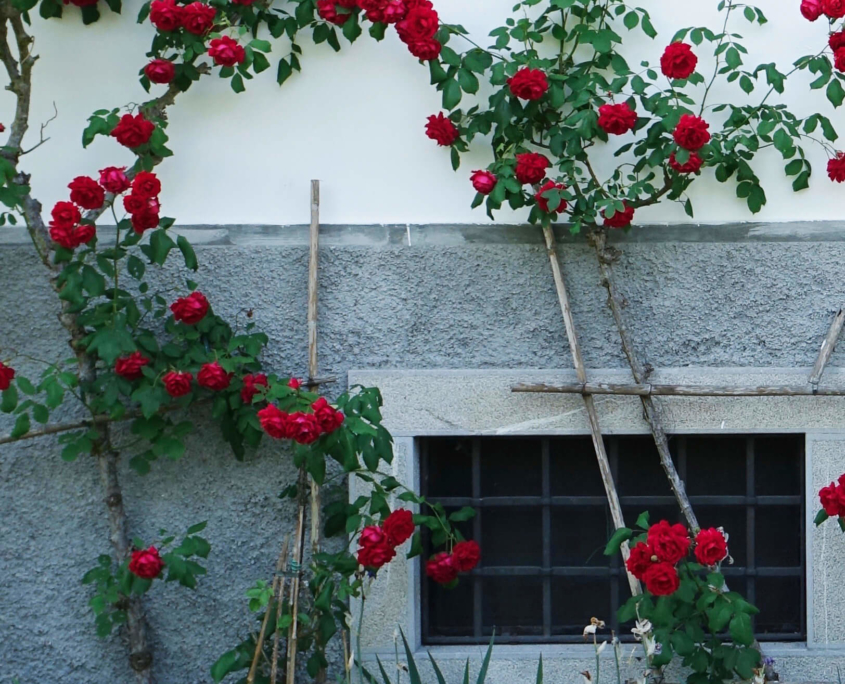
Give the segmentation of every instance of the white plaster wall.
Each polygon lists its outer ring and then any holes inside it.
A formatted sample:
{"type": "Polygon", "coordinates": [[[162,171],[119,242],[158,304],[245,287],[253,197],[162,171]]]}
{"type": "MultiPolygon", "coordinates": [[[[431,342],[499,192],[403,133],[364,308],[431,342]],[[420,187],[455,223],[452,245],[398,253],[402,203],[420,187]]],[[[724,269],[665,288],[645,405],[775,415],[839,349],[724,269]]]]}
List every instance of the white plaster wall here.
{"type": "MultiPolygon", "coordinates": [[[[305,44],[304,70],[279,89],[274,82],[275,67],[249,83],[247,92],[236,97],[225,80],[207,79],[183,96],[172,111],[170,133],[176,157],[162,166],[164,212],[184,223],[303,223],[308,221],[308,179],[321,178],[323,185],[322,219],[326,223],[402,223],[485,222],[485,214],[469,207],[474,194],[467,181],[469,172],[489,162],[486,147],[479,142],[454,176],[447,153],[422,134],[426,116],[439,110],[440,97],[428,83],[428,70],[418,64],[392,33],[379,45],[366,35],[337,55],[329,47],[305,44]]],[[[33,128],[51,115],[54,101],[60,114],[47,130],[53,139],[25,160],[37,195],[47,206],[66,196],[65,186],[74,175],[94,173],[103,166],[131,161],[130,154],[111,141],[101,138],[83,154],[79,141],[88,115],[97,108],[117,106],[146,98],[136,79],[151,37],[150,25],[138,26],[133,21],[140,3],[133,0],[120,18],[105,10],[104,20],[92,27],[82,27],[76,8],[67,8],[63,21],[33,19],[38,61],[33,99],[33,128]]],[[[752,64],[775,61],[784,72],[797,57],[817,51],[826,41],[823,23],[810,24],[800,17],[797,0],[757,0],[771,21],[764,27],[751,27],[738,15],[734,29],[748,37],[752,64]]],[[[770,202],[759,218],[769,221],[834,219],[841,215],[836,205],[844,189],[829,182],[823,173],[824,153],[816,147],[809,151],[817,172],[813,189],[794,196],[782,173],[778,154],[767,155],[759,168],[770,202]]],[[[660,34],[655,42],[636,35],[632,65],[645,58],[655,62],[677,28],[704,23],[716,28],[716,1],[643,0],[660,34]]],[[[436,0],[443,21],[463,24],[479,41],[509,13],[512,0],[436,0]]],[[[702,181],[694,195],[697,221],[750,220],[751,216],[729,187],[720,187],[713,202],[714,180],[702,181]]],[[[809,96],[805,79],[796,76],[786,99],[802,116],[820,109],[830,115],[845,136],[845,116],[831,108],[818,91],[809,96]]],[[[687,221],[679,206],[666,206],[641,212],[642,221],[687,221]]],[[[8,123],[13,114],[12,97],[0,93],[0,121],[8,123]]],[[[525,214],[502,214],[500,220],[520,220],[525,214]]],[[[275,56],[286,54],[287,45],[278,44],[275,56]]],[[[736,86],[728,87],[733,99],[742,94],[736,86]]],[[[702,46],[702,67],[711,71],[702,46]]]]}

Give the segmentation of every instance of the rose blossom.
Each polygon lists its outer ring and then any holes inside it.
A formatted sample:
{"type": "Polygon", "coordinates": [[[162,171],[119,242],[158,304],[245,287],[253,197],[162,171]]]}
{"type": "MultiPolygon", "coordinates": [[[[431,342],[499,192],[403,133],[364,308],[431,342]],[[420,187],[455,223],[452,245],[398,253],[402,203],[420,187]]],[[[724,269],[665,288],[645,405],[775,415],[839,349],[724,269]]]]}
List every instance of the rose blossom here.
{"type": "Polygon", "coordinates": [[[413,514],[409,510],[400,508],[392,512],[383,522],[383,529],[390,544],[395,547],[401,545],[414,534],[415,528],[413,520],[413,514]]]}
{"type": "Polygon", "coordinates": [[[71,201],[83,208],[89,210],[99,209],[104,204],[105,198],[105,191],[94,179],[84,176],[75,177],[68,186],[71,191],[70,196],[71,201]]]}
{"type": "Polygon", "coordinates": [[[155,173],[144,171],[139,171],[136,175],[132,182],[132,194],[145,199],[157,198],[161,191],[161,184],[155,173]]]}
{"type": "Polygon", "coordinates": [[[100,171],[100,178],[99,183],[106,191],[116,195],[122,193],[130,187],[130,182],[125,173],[125,167],[108,167],[100,171]]]}
{"type": "Polygon", "coordinates": [[[183,396],[187,394],[191,391],[191,383],[193,379],[193,375],[188,372],[170,371],[164,375],[162,379],[166,391],[170,396],[175,398],[183,396]]]}
{"type": "Polygon", "coordinates": [[[439,584],[446,585],[451,583],[457,578],[458,570],[455,565],[453,557],[447,553],[443,552],[437,554],[426,563],[426,574],[434,581],[439,584]]]}
{"type": "Polygon", "coordinates": [[[59,226],[68,228],[72,228],[81,221],[81,214],[79,210],[72,202],[57,202],[52,210],[51,215],[52,219],[50,223],[51,226],[59,226]]]}
{"type": "Polygon", "coordinates": [[[426,125],[426,134],[430,139],[434,140],[441,146],[451,146],[459,136],[459,132],[454,123],[441,112],[437,115],[432,115],[428,117],[428,122],[426,125]]]}
{"type": "Polygon", "coordinates": [[[68,227],[62,226],[56,226],[51,224],[50,231],[50,235],[52,240],[64,248],[72,250],[78,247],[82,244],[86,244],[92,240],[96,234],[96,228],[92,225],[86,224],[68,227]]]}
{"type": "Polygon", "coordinates": [[[144,356],[139,352],[136,351],[129,355],[118,358],[115,363],[115,372],[122,377],[128,380],[133,381],[141,378],[143,374],[142,368],[150,363],[150,359],[144,356]]]}
{"type": "Polygon", "coordinates": [[[834,52],[839,49],[845,46],[845,31],[835,32],[829,35],[829,46],[834,52]]]}
{"type": "Polygon", "coordinates": [[[15,376],[15,370],[4,363],[0,361],[0,391],[3,391],[9,388],[11,383],[15,376]]]}
{"type": "Polygon", "coordinates": [[[669,159],[669,166],[678,173],[684,174],[697,173],[703,165],[703,160],[697,153],[693,152],[690,153],[688,161],[682,165],[677,161],[675,152],[671,152],[669,159]]]}
{"type": "Polygon", "coordinates": [[[680,580],[676,569],[671,563],[663,562],[659,562],[651,565],[646,571],[643,578],[648,591],[655,596],[667,596],[673,594],[680,587],[680,580]]]}
{"type": "Polygon", "coordinates": [[[681,117],[673,133],[674,140],[681,147],[690,151],[696,151],[702,147],[710,141],[709,124],[699,117],[694,115],[684,114],[681,117]]]}
{"type": "Polygon", "coordinates": [[[630,555],[626,563],[626,567],[631,574],[638,579],[642,580],[645,573],[652,564],[653,560],[654,552],[648,544],[640,542],[630,549],[630,555]]]}
{"type": "Polygon", "coordinates": [[[338,25],[342,25],[352,16],[351,13],[338,13],[336,7],[335,0],[317,0],[317,8],[319,16],[329,22],[338,25]]]}
{"type": "Polygon", "coordinates": [[[343,413],[336,410],[328,404],[325,398],[322,397],[312,404],[312,409],[322,432],[328,434],[334,431],[343,424],[345,417],[343,413]]]}
{"type": "Polygon", "coordinates": [[[251,404],[254,396],[259,393],[257,385],[260,385],[266,388],[268,385],[268,380],[265,374],[260,373],[258,374],[249,374],[244,376],[242,380],[243,384],[240,395],[244,404],[251,404]]]}
{"type": "Polygon", "coordinates": [[[822,488],[819,493],[820,501],[826,513],[831,517],[838,516],[845,516],[845,489],[841,482],[841,477],[839,487],[834,483],[822,488]]]}
{"type": "Polygon", "coordinates": [[[626,133],[635,127],[637,120],[637,115],[626,102],[619,104],[610,104],[602,105],[599,109],[598,125],[606,133],[616,135],[621,135],[626,133]]]}
{"type": "Polygon", "coordinates": [[[605,211],[602,211],[602,215],[604,220],[604,225],[612,228],[621,229],[627,227],[632,223],[634,216],[634,208],[630,207],[626,202],[623,202],[624,209],[621,211],[617,210],[612,217],[608,218],[605,211]]]}
{"type": "Polygon", "coordinates": [[[205,296],[199,291],[195,291],[186,297],[180,298],[172,304],[170,308],[176,321],[181,321],[189,325],[193,325],[200,322],[205,316],[209,309],[209,303],[205,296]]]}
{"type": "Polygon", "coordinates": [[[548,81],[545,73],[539,69],[533,69],[525,67],[520,69],[511,77],[507,81],[511,92],[518,98],[531,101],[540,99],[549,89],[548,81]]]}
{"type": "Polygon", "coordinates": [[[701,564],[707,566],[714,566],[726,558],[728,554],[727,541],[722,533],[718,529],[712,528],[701,530],[695,538],[695,548],[694,553],[697,561],[701,564]]]}
{"type": "Polygon", "coordinates": [[[420,40],[433,38],[438,28],[439,20],[437,12],[429,7],[419,6],[410,9],[403,20],[395,24],[397,33],[400,39],[407,44],[420,40]]]}
{"type": "Polygon", "coordinates": [[[480,559],[480,549],[478,545],[474,540],[458,542],[452,550],[452,558],[455,566],[459,572],[468,572],[476,567],[480,559]]]}
{"type": "Polygon", "coordinates": [[[153,0],[150,6],[150,21],[159,31],[168,32],[173,31],[181,27],[183,22],[183,7],[175,2],[175,0],[153,0]]]}
{"type": "Polygon", "coordinates": [[[821,0],[802,0],[800,10],[803,16],[810,21],[816,21],[822,14],[821,0]]]}
{"type": "Polygon", "coordinates": [[[384,22],[390,24],[394,24],[402,20],[406,17],[408,9],[404,2],[401,0],[391,0],[383,10],[384,22]]]}
{"type": "Polygon", "coordinates": [[[231,67],[241,63],[245,60],[245,50],[238,42],[227,36],[222,37],[211,40],[208,50],[208,55],[213,58],[214,62],[220,66],[231,67]]]}
{"type": "Polygon", "coordinates": [[[688,533],[685,527],[680,524],[670,525],[668,521],[663,520],[649,528],[647,540],[648,544],[653,550],[659,561],[675,564],[686,555],[690,544],[688,533]]]}
{"type": "Polygon", "coordinates": [[[291,438],[298,443],[303,444],[310,444],[317,440],[321,434],[321,427],[316,417],[312,414],[308,413],[297,412],[289,416],[290,426],[291,438]]]}
{"type": "Polygon", "coordinates": [[[128,567],[130,572],[140,578],[151,580],[158,577],[165,565],[159,554],[158,550],[154,545],[145,550],[133,551],[128,567]]]}
{"type": "Polygon", "coordinates": [[[270,436],[276,439],[285,439],[290,438],[290,434],[289,415],[274,405],[270,404],[256,413],[258,417],[263,430],[270,436]]]}
{"type": "Polygon", "coordinates": [[[524,153],[516,155],[516,160],[515,175],[518,181],[522,184],[536,184],[543,180],[545,176],[545,170],[550,166],[550,162],[544,155],[537,153],[524,153]]]}
{"type": "Polygon", "coordinates": [[[175,78],[175,66],[171,61],[163,59],[155,59],[148,63],[144,68],[144,73],[150,82],[157,84],[169,84],[175,78]]]}
{"type": "Polygon", "coordinates": [[[821,0],[821,7],[824,14],[831,19],[837,19],[845,17],[845,0],[821,0]]]}
{"type": "Polygon", "coordinates": [[[838,71],[845,72],[845,47],[839,47],[834,53],[834,68],[838,71]]]}
{"type": "Polygon", "coordinates": [[[552,189],[565,190],[566,186],[560,183],[557,183],[549,179],[545,184],[541,186],[535,195],[535,199],[539,208],[546,213],[556,213],[565,211],[567,207],[567,201],[561,198],[559,204],[556,209],[550,211],[549,204],[549,199],[543,195],[544,193],[552,189]]]}
{"type": "Polygon", "coordinates": [[[131,149],[136,148],[148,142],[155,128],[154,124],[146,119],[142,114],[133,115],[129,114],[125,114],[121,118],[116,126],[112,131],[110,135],[115,138],[121,144],[131,149]]]}
{"type": "Polygon", "coordinates": [[[302,381],[296,378],[291,377],[288,382],[288,387],[295,390],[299,390],[302,386],[302,381]]]}
{"type": "Polygon", "coordinates": [[[667,46],[660,60],[662,73],[668,77],[674,79],[687,79],[695,70],[698,60],[697,56],[693,53],[690,45],[682,42],[675,42],[667,46]]]}
{"type": "Polygon", "coordinates": [[[185,30],[195,35],[203,35],[209,32],[213,26],[216,13],[216,9],[201,2],[193,2],[183,8],[182,21],[185,30]]]}
{"type": "Polygon", "coordinates": [[[123,198],[124,209],[130,214],[140,213],[146,209],[148,205],[148,199],[133,192],[123,198]]]}
{"type": "MultiPolygon", "coordinates": [[[[140,235],[149,229],[155,228],[160,223],[160,218],[157,211],[148,207],[136,213],[131,216],[131,224],[135,233],[140,235]]],[[[158,205],[152,200],[148,200],[148,203],[158,205]]]]}
{"type": "Polygon", "coordinates": [[[833,181],[840,183],[845,182],[845,152],[837,152],[836,157],[829,159],[827,166],[827,171],[829,178],[833,181]]]}
{"type": "Polygon", "coordinates": [[[358,563],[363,566],[378,569],[391,561],[395,556],[395,550],[385,541],[378,543],[360,547],[357,556],[358,563]]]}
{"type": "Polygon", "coordinates": [[[197,377],[198,384],[213,391],[221,391],[225,389],[230,385],[232,374],[226,372],[224,368],[216,361],[202,365],[197,377]]]}
{"type": "Polygon", "coordinates": [[[493,190],[497,183],[497,177],[492,172],[484,170],[476,170],[472,172],[470,179],[475,190],[482,195],[489,195],[493,190]]]}
{"type": "Polygon", "coordinates": [[[430,61],[435,59],[439,56],[443,46],[434,38],[427,38],[410,42],[408,45],[409,52],[415,57],[424,61],[430,61]]]}
{"type": "Polygon", "coordinates": [[[359,545],[372,545],[381,543],[387,540],[387,536],[383,528],[375,525],[364,527],[359,537],[359,545]]]}

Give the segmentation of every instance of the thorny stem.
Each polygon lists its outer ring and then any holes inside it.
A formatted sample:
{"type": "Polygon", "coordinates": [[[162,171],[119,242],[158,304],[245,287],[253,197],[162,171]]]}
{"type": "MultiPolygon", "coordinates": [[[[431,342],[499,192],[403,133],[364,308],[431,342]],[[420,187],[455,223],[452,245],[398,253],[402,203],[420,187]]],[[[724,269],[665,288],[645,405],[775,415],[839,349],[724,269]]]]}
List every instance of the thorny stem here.
{"type": "MultiPolygon", "coordinates": [[[[701,107],[699,111],[699,116],[702,116],[705,108],[707,98],[711,88],[716,81],[721,63],[721,53],[716,54],[716,62],[713,74],[705,89],[701,102],[701,107]]],[[[716,49],[716,53],[724,41],[727,34],[727,27],[731,12],[733,8],[733,0],[727,0],[726,5],[726,13],[722,31],[716,49]]]]}

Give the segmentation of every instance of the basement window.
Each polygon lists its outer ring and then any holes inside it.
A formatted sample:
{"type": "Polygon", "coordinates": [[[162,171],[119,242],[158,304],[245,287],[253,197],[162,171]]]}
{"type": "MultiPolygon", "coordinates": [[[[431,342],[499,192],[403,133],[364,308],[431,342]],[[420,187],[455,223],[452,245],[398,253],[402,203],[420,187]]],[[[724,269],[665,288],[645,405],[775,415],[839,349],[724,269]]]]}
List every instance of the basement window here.
{"type": "MultiPolygon", "coordinates": [[[[420,439],[422,494],[443,504],[449,513],[469,505],[477,510],[476,518],[461,524],[462,534],[481,543],[481,564],[452,591],[428,581],[422,581],[422,627],[424,644],[485,644],[495,629],[497,643],[583,643],[582,631],[593,616],[603,619],[623,639],[630,636],[630,625],[619,625],[615,614],[630,594],[619,554],[608,559],[602,552],[613,528],[590,437],[516,437],[440,438],[420,439]]],[[[722,566],[728,584],[761,610],[755,618],[755,633],[760,641],[806,641],[806,587],[804,509],[804,435],[674,436],[670,440],[673,456],[702,527],[723,527],[730,534],[729,549],[735,563],[722,566]]],[[[605,437],[611,467],[627,523],[632,526],[642,511],[650,512],[650,521],[683,522],[650,436],[605,437]]]]}

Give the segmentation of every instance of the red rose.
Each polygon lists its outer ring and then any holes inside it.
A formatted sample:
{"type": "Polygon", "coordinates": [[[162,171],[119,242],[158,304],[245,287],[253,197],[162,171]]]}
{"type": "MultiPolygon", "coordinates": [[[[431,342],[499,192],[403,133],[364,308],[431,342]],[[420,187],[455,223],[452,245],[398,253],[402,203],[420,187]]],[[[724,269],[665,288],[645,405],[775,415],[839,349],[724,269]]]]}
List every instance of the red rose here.
{"type": "Polygon", "coordinates": [[[442,46],[435,38],[427,38],[413,41],[408,44],[409,52],[415,57],[424,61],[431,61],[437,58],[440,54],[442,46]]]}
{"type": "Polygon", "coordinates": [[[837,49],[834,53],[834,66],[836,70],[841,72],[845,72],[845,47],[837,49]]]}
{"type": "Polygon", "coordinates": [[[150,82],[158,84],[168,84],[175,78],[175,66],[171,61],[163,59],[154,59],[144,67],[144,73],[150,82]]]}
{"type": "Polygon", "coordinates": [[[115,363],[115,372],[122,377],[128,380],[133,381],[141,378],[143,374],[142,368],[150,363],[150,359],[144,356],[139,352],[136,351],[129,355],[118,358],[115,363]]]}
{"type": "Polygon", "coordinates": [[[216,64],[226,67],[232,67],[245,61],[245,49],[236,41],[227,36],[222,37],[211,40],[208,53],[213,59],[216,64]]]}
{"type": "Polygon", "coordinates": [[[225,389],[230,385],[232,374],[226,372],[218,362],[205,363],[201,368],[197,376],[197,381],[200,386],[207,388],[213,391],[221,391],[225,389]]]}
{"type": "Polygon", "coordinates": [[[158,30],[166,32],[174,31],[182,26],[183,20],[183,7],[179,5],[173,0],[153,0],[150,7],[150,21],[158,30]]]}
{"type": "Polygon", "coordinates": [[[132,194],[145,199],[157,198],[161,190],[161,184],[155,173],[144,171],[139,171],[132,182],[132,194]]]}
{"type": "Polygon", "coordinates": [[[550,210],[549,205],[549,199],[544,196],[544,193],[552,189],[565,190],[566,186],[560,183],[556,183],[549,179],[537,192],[535,195],[535,199],[539,208],[546,213],[556,213],[565,211],[567,207],[567,202],[561,198],[559,205],[555,210],[550,210]]]}
{"type": "Polygon", "coordinates": [[[244,404],[251,404],[253,398],[259,391],[256,385],[260,385],[266,388],[268,385],[267,375],[259,373],[260,374],[249,374],[243,377],[243,386],[240,395],[244,404]]]}
{"type": "Polygon", "coordinates": [[[485,195],[489,195],[495,187],[497,182],[497,178],[492,172],[484,170],[476,170],[472,172],[470,179],[475,190],[479,193],[485,195]]]}
{"type": "Polygon", "coordinates": [[[82,244],[86,244],[94,238],[96,234],[96,229],[94,225],[86,224],[82,224],[75,227],[72,232],[73,232],[75,244],[74,246],[77,247],[82,244]]]}
{"type": "Polygon", "coordinates": [[[290,424],[291,438],[295,441],[301,444],[310,444],[317,440],[321,434],[321,428],[317,419],[314,414],[298,412],[290,415],[290,424]]]}
{"type": "Polygon", "coordinates": [[[518,181],[522,184],[536,184],[543,180],[545,176],[545,169],[550,166],[550,162],[544,155],[537,153],[524,153],[516,155],[516,163],[515,174],[518,181]]]}
{"type": "Polygon", "coordinates": [[[52,220],[50,222],[51,226],[67,228],[72,228],[78,224],[81,220],[81,214],[78,208],[72,202],[57,202],[51,213],[52,220]]]}
{"type": "Polygon", "coordinates": [[[834,52],[839,49],[845,46],[845,31],[833,32],[829,37],[829,45],[834,52]]]}
{"type": "Polygon", "coordinates": [[[288,382],[288,387],[295,390],[299,390],[302,386],[302,381],[296,378],[291,377],[288,382]]]}
{"type": "Polygon", "coordinates": [[[5,132],[6,129],[4,124],[0,123],[0,133],[5,132]]]}
{"type": "Polygon", "coordinates": [[[213,26],[216,13],[215,9],[201,2],[193,2],[183,8],[183,25],[186,31],[195,35],[203,35],[210,31],[213,26]]]}
{"type": "Polygon", "coordinates": [[[329,22],[338,25],[342,25],[348,20],[351,15],[350,13],[337,13],[336,4],[334,0],[317,0],[317,8],[319,16],[329,22]]]}
{"type": "Polygon", "coordinates": [[[541,70],[524,67],[520,69],[511,77],[507,81],[511,92],[518,98],[531,101],[540,99],[549,89],[548,81],[545,73],[541,70]]]}
{"type": "Polygon", "coordinates": [[[389,2],[389,0],[356,0],[356,5],[366,13],[383,13],[389,2]]]}
{"type": "Polygon", "coordinates": [[[824,14],[831,19],[837,19],[845,17],[845,0],[821,0],[821,7],[824,14]]]}
{"type": "Polygon", "coordinates": [[[623,202],[624,208],[622,211],[616,211],[612,217],[608,218],[605,211],[602,211],[602,215],[604,219],[604,225],[612,228],[621,229],[630,225],[634,217],[634,208],[628,206],[627,202],[623,202]]]}
{"type": "Polygon", "coordinates": [[[452,550],[452,556],[453,562],[459,572],[468,572],[476,567],[480,559],[480,549],[476,541],[471,540],[457,543],[452,550]]]}
{"type": "Polygon", "coordinates": [[[383,529],[390,544],[395,547],[401,545],[414,534],[415,528],[413,520],[413,515],[410,510],[400,508],[392,512],[383,522],[383,529]]]}
{"type": "Polygon", "coordinates": [[[695,70],[698,60],[697,56],[693,53],[690,45],[682,42],[676,42],[667,46],[660,60],[662,73],[672,79],[687,79],[695,70]]]}
{"type": "Polygon", "coordinates": [[[336,0],[338,5],[346,9],[355,9],[358,5],[357,0],[336,0]]]}
{"type": "Polygon", "coordinates": [[[364,546],[379,544],[387,541],[387,536],[382,527],[372,525],[364,528],[359,537],[359,545],[364,546]]]}
{"type": "Polygon", "coordinates": [[[648,591],[655,596],[667,596],[673,594],[680,587],[680,580],[676,569],[673,564],[664,562],[652,564],[646,571],[643,578],[648,591]]]}
{"type": "Polygon", "coordinates": [[[687,553],[690,543],[688,533],[685,527],[680,524],[671,525],[667,521],[663,520],[649,528],[647,540],[648,544],[653,550],[659,561],[674,564],[681,560],[687,553]]]}
{"type": "Polygon", "coordinates": [[[426,135],[431,139],[437,141],[440,146],[451,146],[459,136],[459,132],[454,123],[441,112],[437,115],[432,115],[428,117],[428,122],[426,125],[426,135]]]}
{"type": "Polygon", "coordinates": [[[831,180],[840,183],[845,182],[845,152],[837,152],[837,156],[829,160],[827,166],[828,175],[831,180]]]}
{"type": "Polygon", "coordinates": [[[669,160],[669,166],[678,173],[684,174],[697,173],[703,165],[703,160],[697,153],[693,152],[690,153],[688,161],[681,165],[677,160],[674,152],[671,152],[669,160]]]}
{"type": "Polygon", "coordinates": [[[414,8],[421,7],[429,9],[433,9],[433,5],[431,0],[404,0],[406,6],[409,10],[414,8]]]}
{"type": "Polygon", "coordinates": [[[98,0],[64,0],[64,4],[72,4],[78,7],[83,7],[95,5],[97,4],[98,0]]]}
{"type": "Polygon", "coordinates": [[[199,291],[195,291],[186,297],[178,299],[170,307],[176,321],[181,321],[189,325],[193,325],[200,322],[205,316],[209,309],[209,303],[205,296],[199,291]]]}
{"type": "Polygon", "coordinates": [[[343,424],[345,417],[343,413],[336,410],[328,404],[325,398],[321,398],[312,404],[312,409],[322,432],[328,434],[334,431],[343,424]]]}
{"type": "Polygon", "coordinates": [[[124,208],[128,213],[133,214],[139,213],[147,209],[148,204],[147,202],[147,198],[141,196],[133,192],[133,193],[126,196],[123,199],[124,208]]]}
{"type": "Polygon", "coordinates": [[[681,118],[673,133],[674,140],[681,147],[690,151],[696,151],[702,147],[710,141],[709,124],[699,117],[685,113],[681,118]]]}
{"type": "Polygon", "coordinates": [[[402,0],[391,0],[385,8],[383,12],[384,18],[384,22],[390,24],[394,24],[402,20],[406,17],[408,9],[402,0]]]}
{"type": "Polygon", "coordinates": [[[385,540],[384,542],[366,546],[359,548],[357,559],[360,565],[371,568],[378,569],[391,561],[395,556],[395,550],[385,540]]]}
{"type": "Polygon", "coordinates": [[[106,191],[116,195],[122,193],[130,187],[130,182],[125,173],[125,167],[108,167],[100,171],[100,178],[99,183],[106,191]]]}
{"type": "Polygon", "coordinates": [[[429,7],[419,6],[410,9],[404,19],[396,24],[396,30],[400,39],[407,44],[421,40],[433,38],[438,28],[439,20],[437,12],[429,7]]]}
{"type": "Polygon", "coordinates": [[[3,391],[9,388],[11,383],[15,376],[15,370],[4,363],[0,361],[0,391],[3,391]]]}
{"type": "Polygon", "coordinates": [[[50,235],[52,240],[61,246],[67,249],[74,249],[78,247],[82,244],[87,244],[96,235],[96,230],[94,226],[87,224],[68,227],[51,225],[50,230],[50,235]]]}
{"type": "Polygon", "coordinates": [[[263,430],[269,435],[276,439],[285,439],[290,438],[290,432],[289,415],[274,405],[270,404],[256,413],[258,417],[263,430]]]}
{"type": "Polygon", "coordinates": [[[845,515],[845,496],[843,496],[843,490],[842,486],[837,486],[834,482],[823,488],[819,491],[819,496],[821,504],[827,514],[832,517],[845,515]]]}
{"type": "Polygon", "coordinates": [[[170,371],[163,376],[163,382],[167,393],[174,398],[183,396],[187,394],[191,391],[191,385],[193,378],[192,374],[188,372],[170,371]]]}
{"type": "Polygon", "coordinates": [[[121,118],[118,124],[111,132],[111,136],[116,138],[119,143],[131,149],[136,148],[148,142],[152,134],[155,129],[155,125],[151,122],[146,120],[142,114],[138,114],[134,116],[130,114],[125,114],[121,118]]]}
{"type": "Polygon", "coordinates": [[[71,191],[70,196],[71,201],[75,203],[84,209],[90,210],[99,209],[105,203],[105,191],[95,180],[89,177],[80,176],[75,178],[68,186],[71,191]]]}
{"type": "Polygon", "coordinates": [[[131,216],[131,223],[134,231],[138,234],[143,234],[146,230],[154,228],[159,224],[160,220],[158,212],[151,208],[147,208],[131,216]]]}
{"type": "Polygon", "coordinates": [[[631,574],[638,579],[642,580],[647,570],[653,563],[654,550],[647,544],[639,541],[630,551],[630,555],[626,563],[626,567],[631,574]]]}
{"type": "Polygon", "coordinates": [[[157,578],[166,564],[163,561],[160,557],[158,549],[153,546],[146,550],[133,551],[128,567],[130,572],[140,578],[151,580],[157,578]]]}
{"type": "Polygon", "coordinates": [[[599,109],[598,125],[608,134],[621,135],[631,130],[635,127],[637,120],[637,115],[626,102],[621,104],[610,104],[602,105],[599,109]]]}
{"type": "Polygon", "coordinates": [[[810,21],[815,21],[820,17],[822,13],[821,0],[802,0],[800,10],[803,16],[810,21]]]}
{"type": "Polygon", "coordinates": [[[451,555],[447,553],[438,553],[429,560],[426,564],[426,575],[439,584],[446,585],[451,583],[457,578],[458,570],[451,555]]]}
{"type": "Polygon", "coordinates": [[[701,564],[707,566],[714,566],[726,558],[728,554],[727,541],[722,533],[718,530],[714,528],[708,528],[700,531],[695,539],[695,545],[694,553],[697,561],[701,564]]]}

